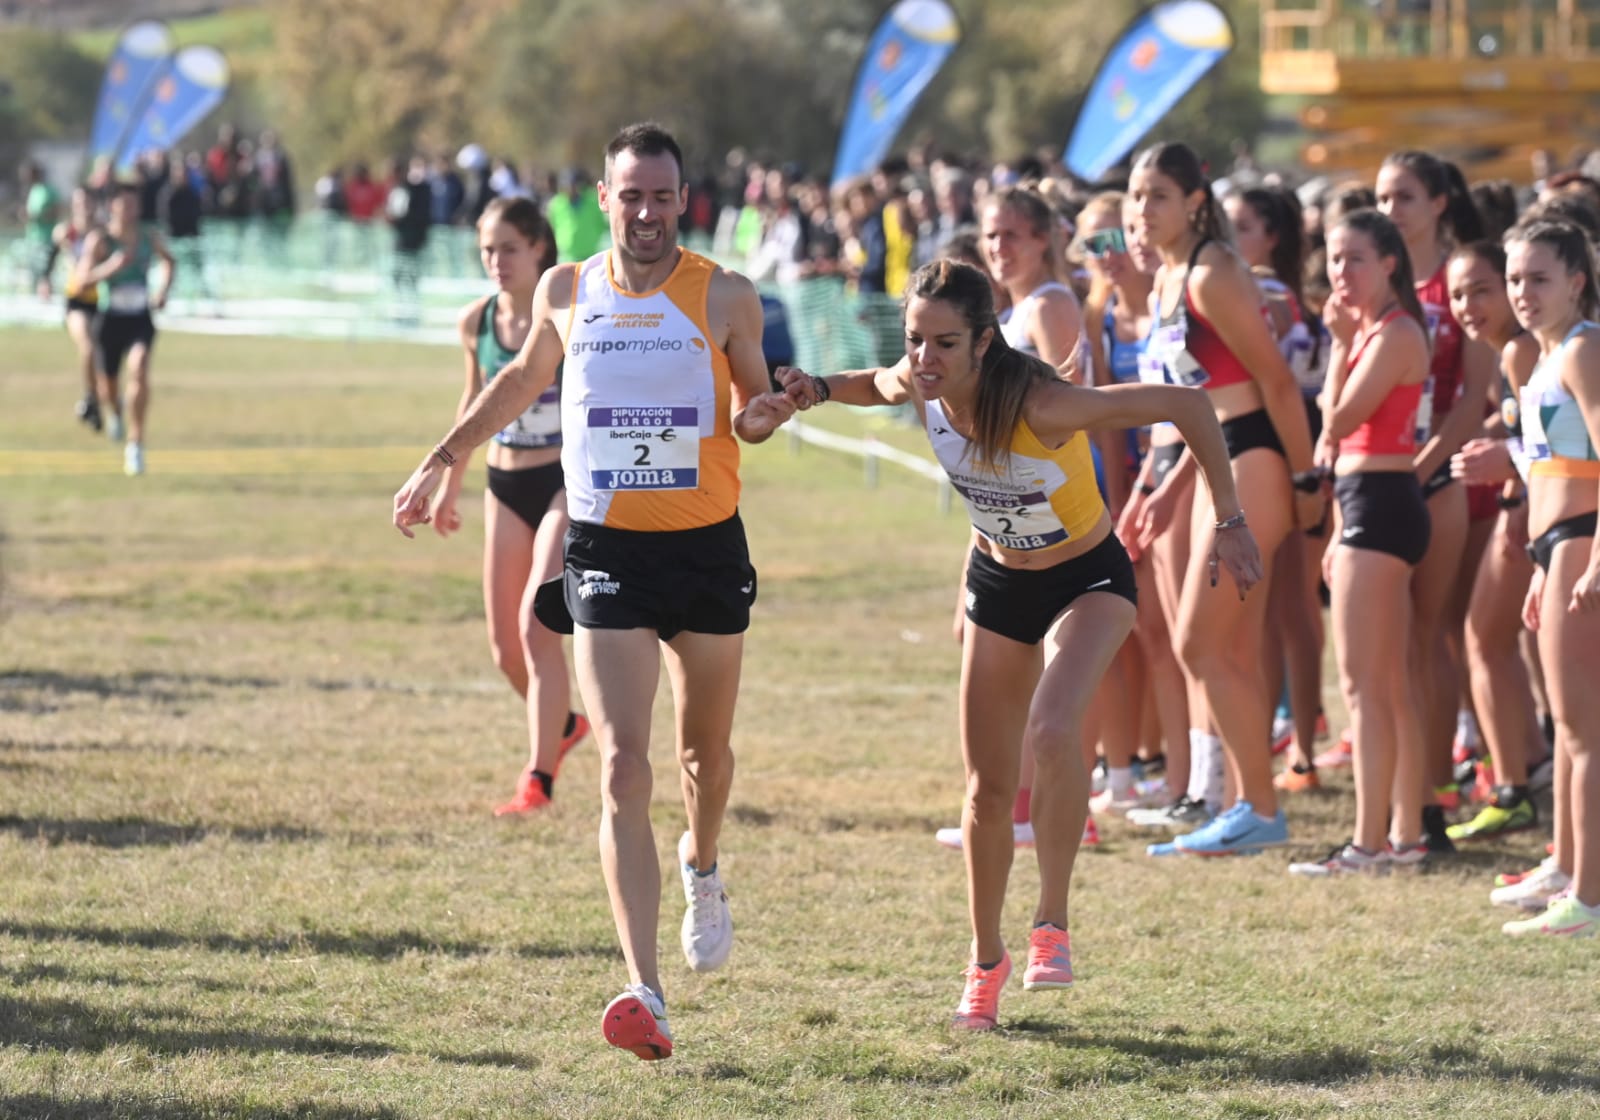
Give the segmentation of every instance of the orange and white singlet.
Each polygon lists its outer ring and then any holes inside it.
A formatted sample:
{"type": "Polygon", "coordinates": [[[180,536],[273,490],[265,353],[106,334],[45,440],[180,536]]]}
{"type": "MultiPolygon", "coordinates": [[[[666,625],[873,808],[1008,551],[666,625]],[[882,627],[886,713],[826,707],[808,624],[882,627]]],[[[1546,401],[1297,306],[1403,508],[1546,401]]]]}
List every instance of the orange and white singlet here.
{"type": "Polygon", "coordinates": [[[731,368],[726,354],[712,339],[707,316],[709,285],[718,266],[707,258],[683,249],[677,264],[662,286],[639,295],[623,291],[612,278],[610,251],[597,254],[580,264],[566,332],[561,404],[564,473],[571,520],[628,530],[665,531],[692,529],[725,521],[736,513],[739,496],[739,452],[730,421],[731,368]]]}

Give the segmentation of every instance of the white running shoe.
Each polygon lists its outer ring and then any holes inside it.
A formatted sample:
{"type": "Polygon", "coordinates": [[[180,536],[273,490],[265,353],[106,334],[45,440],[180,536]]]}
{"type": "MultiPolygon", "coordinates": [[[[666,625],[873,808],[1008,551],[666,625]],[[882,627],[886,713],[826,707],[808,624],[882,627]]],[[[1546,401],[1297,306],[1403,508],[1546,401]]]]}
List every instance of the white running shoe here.
{"type": "Polygon", "coordinates": [[[131,477],[142,475],[145,471],[145,462],[141,444],[130,442],[125,445],[124,467],[125,474],[131,477]]]}
{"type": "Polygon", "coordinates": [[[687,908],[682,925],[681,936],[682,947],[689,966],[696,972],[709,972],[723,965],[731,954],[734,930],[723,882],[716,867],[702,876],[689,864],[687,855],[692,839],[688,831],[679,839],[678,856],[687,908]]]}
{"type": "Polygon", "coordinates": [[[1510,906],[1534,912],[1545,910],[1550,899],[1571,885],[1571,878],[1557,866],[1553,855],[1541,863],[1538,868],[1516,883],[1493,889],[1490,893],[1491,904],[1510,906]]]}
{"type": "MultiPolygon", "coordinates": [[[[955,851],[961,851],[964,847],[962,829],[958,826],[938,829],[934,837],[938,844],[955,851]]],[[[1014,845],[1019,848],[1030,848],[1034,846],[1035,840],[1032,822],[1013,822],[1014,845]]]]}

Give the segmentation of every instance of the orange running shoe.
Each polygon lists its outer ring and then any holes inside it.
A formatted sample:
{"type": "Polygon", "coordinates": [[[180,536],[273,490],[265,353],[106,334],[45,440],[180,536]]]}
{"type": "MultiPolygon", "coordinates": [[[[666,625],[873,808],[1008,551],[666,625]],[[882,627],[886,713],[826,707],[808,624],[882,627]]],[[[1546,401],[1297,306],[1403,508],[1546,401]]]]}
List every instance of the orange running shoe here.
{"type": "Polygon", "coordinates": [[[496,817],[508,815],[534,812],[547,807],[552,803],[552,799],[544,793],[543,787],[531,768],[523,771],[519,777],[513,799],[493,810],[496,817]]]}
{"type": "Polygon", "coordinates": [[[1321,790],[1320,778],[1315,767],[1301,772],[1293,767],[1287,767],[1274,777],[1273,782],[1274,788],[1287,793],[1299,793],[1321,790]]]}
{"type": "Polygon", "coordinates": [[[1074,982],[1070,950],[1070,937],[1068,931],[1049,925],[1036,926],[1030,933],[1028,963],[1024,973],[1023,986],[1025,990],[1045,990],[1070,988],[1074,982]]]}
{"type": "Polygon", "coordinates": [[[993,969],[984,969],[974,962],[965,970],[966,984],[953,1024],[956,1029],[982,1031],[994,1029],[997,1025],[998,1006],[1001,992],[1011,973],[1012,967],[1010,956],[1007,952],[993,969]]]}

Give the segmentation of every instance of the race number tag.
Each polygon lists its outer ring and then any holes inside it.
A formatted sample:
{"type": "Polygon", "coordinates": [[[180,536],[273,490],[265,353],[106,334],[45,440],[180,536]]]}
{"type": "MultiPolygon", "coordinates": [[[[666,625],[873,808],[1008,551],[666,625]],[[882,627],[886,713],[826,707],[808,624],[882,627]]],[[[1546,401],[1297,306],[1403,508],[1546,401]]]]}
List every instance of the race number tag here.
{"type": "Polygon", "coordinates": [[[698,484],[698,462],[700,437],[698,409],[692,406],[590,407],[587,416],[589,459],[592,487],[596,490],[614,491],[695,489],[698,484]]]}
{"type": "Polygon", "coordinates": [[[1156,327],[1150,343],[1150,349],[1162,363],[1171,382],[1186,387],[1200,387],[1210,380],[1209,375],[1186,348],[1186,317],[1180,313],[1178,322],[1156,327]]]}
{"type": "Polygon", "coordinates": [[[1532,462],[1551,458],[1551,451],[1539,404],[1539,390],[1530,385],[1521,390],[1522,447],[1526,457],[1532,462]]]}
{"type": "Polygon", "coordinates": [[[1417,408],[1415,423],[1415,439],[1419,447],[1427,442],[1432,436],[1434,377],[1430,374],[1424,381],[1417,408]]]}
{"type": "Polygon", "coordinates": [[[984,489],[956,481],[955,486],[965,499],[973,526],[987,538],[1005,548],[1022,551],[1044,549],[1068,540],[1068,533],[1050,505],[1047,495],[1041,490],[1021,493],[1010,493],[984,489]]]}
{"type": "Polygon", "coordinates": [[[142,284],[128,284],[110,288],[107,310],[116,313],[136,313],[147,310],[149,305],[148,289],[142,284]]]}

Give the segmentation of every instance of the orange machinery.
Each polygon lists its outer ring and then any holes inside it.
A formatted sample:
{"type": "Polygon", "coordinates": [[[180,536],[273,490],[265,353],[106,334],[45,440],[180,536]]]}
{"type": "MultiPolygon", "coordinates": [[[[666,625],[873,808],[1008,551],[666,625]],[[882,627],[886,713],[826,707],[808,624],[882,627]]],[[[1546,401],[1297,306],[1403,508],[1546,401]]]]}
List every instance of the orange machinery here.
{"type": "Polygon", "coordinates": [[[1563,163],[1579,150],[1600,146],[1600,0],[1262,0],[1261,87],[1268,94],[1302,95],[1308,101],[1299,116],[1313,136],[1301,152],[1306,167],[1317,174],[1372,179],[1384,155],[1398,148],[1422,148],[1456,161],[1470,179],[1506,178],[1520,184],[1533,179],[1535,154],[1545,149],[1563,163]]]}

